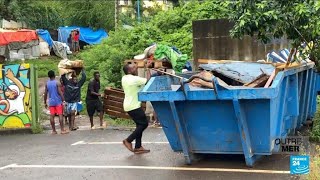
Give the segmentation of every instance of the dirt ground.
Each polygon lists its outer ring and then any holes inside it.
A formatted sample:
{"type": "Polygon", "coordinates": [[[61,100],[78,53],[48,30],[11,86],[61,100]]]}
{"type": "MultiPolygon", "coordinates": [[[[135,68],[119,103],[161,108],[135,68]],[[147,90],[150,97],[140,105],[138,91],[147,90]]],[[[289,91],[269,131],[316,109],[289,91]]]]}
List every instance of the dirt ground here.
{"type": "MultiPolygon", "coordinates": [[[[48,79],[49,78],[39,78],[38,80],[39,84],[40,110],[40,120],[42,125],[46,128],[51,129],[49,118],[49,110],[47,109],[45,109],[43,101],[45,88],[45,85],[48,79]]],[[[77,117],[76,115],[75,123],[79,128],[80,129],[90,129],[90,121],[88,116],[84,115],[78,115],[77,117]]],[[[98,116],[94,117],[94,124],[95,126],[99,126],[100,125],[99,120],[98,116]]],[[[56,125],[57,129],[59,126],[58,117],[55,118],[56,125]]],[[[83,88],[85,88],[84,86],[83,88]]]]}

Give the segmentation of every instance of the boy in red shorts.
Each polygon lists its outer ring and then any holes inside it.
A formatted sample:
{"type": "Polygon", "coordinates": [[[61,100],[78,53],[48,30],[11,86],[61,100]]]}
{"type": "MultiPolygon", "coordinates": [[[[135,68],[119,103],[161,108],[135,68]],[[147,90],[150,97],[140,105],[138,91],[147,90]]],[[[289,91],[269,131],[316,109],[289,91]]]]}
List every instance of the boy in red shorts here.
{"type": "Polygon", "coordinates": [[[61,129],[61,134],[67,134],[68,132],[64,129],[63,118],[63,107],[64,97],[61,91],[61,86],[60,82],[55,80],[55,75],[54,71],[50,70],[48,73],[49,80],[47,82],[45,87],[44,102],[46,108],[48,108],[47,99],[48,93],[49,95],[49,101],[50,119],[50,123],[52,127],[52,134],[57,134],[57,132],[55,128],[55,123],[54,118],[56,114],[59,116],[59,121],[61,129]]]}

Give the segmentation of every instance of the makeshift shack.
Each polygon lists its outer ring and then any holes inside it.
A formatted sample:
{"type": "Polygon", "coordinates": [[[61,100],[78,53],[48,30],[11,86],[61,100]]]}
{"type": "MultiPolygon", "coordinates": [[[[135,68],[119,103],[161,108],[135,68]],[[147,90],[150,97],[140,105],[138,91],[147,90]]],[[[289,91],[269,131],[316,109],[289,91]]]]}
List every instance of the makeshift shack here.
{"type": "Polygon", "coordinates": [[[39,40],[38,35],[37,35],[35,30],[24,29],[20,30],[10,30],[0,29],[0,56],[4,57],[8,60],[17,60],[28,59],[32,59],[36,58],[40,56],[39,40]]]}

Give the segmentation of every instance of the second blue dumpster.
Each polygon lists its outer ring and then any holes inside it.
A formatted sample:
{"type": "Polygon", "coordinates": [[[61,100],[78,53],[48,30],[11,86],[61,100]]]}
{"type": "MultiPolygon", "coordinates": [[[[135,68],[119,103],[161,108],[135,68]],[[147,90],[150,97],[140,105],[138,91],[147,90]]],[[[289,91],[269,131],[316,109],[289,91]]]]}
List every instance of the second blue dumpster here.
{"type": "MultiPolygon", "coordinates": [[[[214,77],[212,81],[214,85],[214,89],[205,89],[192,86],[186,83],[182,83],[181,79],[169,76],[161,76],[152,78],[145,87],[139,94],[139,100],[144,101],[151,101],[157,115],[172,149],[177,152],[182,151],[188,164],[192,163],[195,154],[244,154],[245,159],[247,166],[253,166],[254,162],[260,157],[264,155],[270,155],[279,150],[274,145],[275,138],[283,138],[301,126],[308,118],[312,118],[316,110],[316,102],[317,88],[316,83],[317,79],[317,75],[314,70],[314,63],[310,62],[298,66],[290,67],[284,69],[280,69],[269,88],[250,88],[242,86],[231,86],[222,82],[218,78],[214,77]]],[[[214,68],[219,68],[223,71],[231,70],[228,77],[239,76],[239,80],[244,81],[243,83],[249,82],[259,75],[261,71],[269,75],[277,69],[275,65],[269,64],[242,62],[230,62],[224,63],[220,66],[207,64],[202,67],[210,71],[214,68]]]]}

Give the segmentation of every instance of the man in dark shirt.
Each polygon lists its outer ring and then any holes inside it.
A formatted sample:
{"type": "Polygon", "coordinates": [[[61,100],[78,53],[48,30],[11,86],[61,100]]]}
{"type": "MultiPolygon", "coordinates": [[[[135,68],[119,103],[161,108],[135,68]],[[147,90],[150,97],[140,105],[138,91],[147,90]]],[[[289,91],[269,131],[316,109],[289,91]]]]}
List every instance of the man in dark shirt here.
{"type": "Polygon", "coordinates": [[[99,92],[100,88],[100,76],[99,72],[94,72],[94,79],[90,81],[88,85],[86,101],[87,109],[88,114],[90,118],[91,128],[92,129],[94,129],[95,128],[93,122],[93,116],[96,111],[100,113],[99,118],[100,116],[100,127],[104,126],[103,125],[103,111],[102,104],[100,98],[102,96],[99,92]]]}
{"type": "Polygon", "coordinates": [[[71,80],[69,80],[65,77],[66,75],[65,74],[61,76],[63,83],[64,87],[65,85],[64,97],[67,104],[67,113],[69,117],[69,126],[70,130],[74,130],[78,129],[74,126],[76,112],[77,110],[77,103],[80,102],[81,96],[81,88],[83,85],[86,79],[86,75],[84,69],[82,71],[82,76],[80,81],[77,80],[77,78],[76,74],[72,74],[72,76],[71,80]]]}

